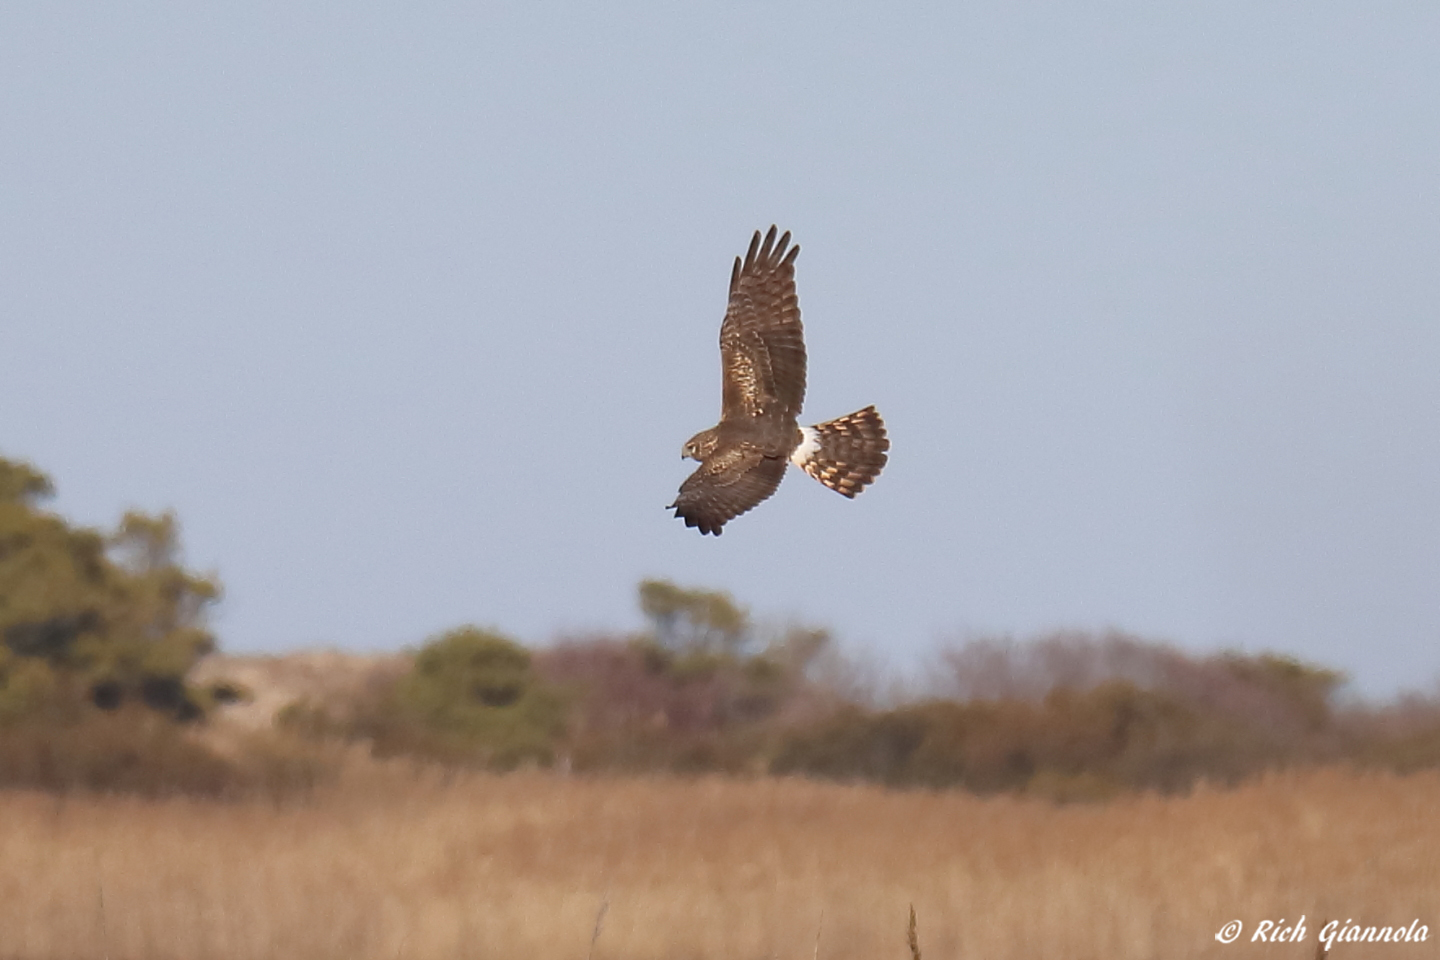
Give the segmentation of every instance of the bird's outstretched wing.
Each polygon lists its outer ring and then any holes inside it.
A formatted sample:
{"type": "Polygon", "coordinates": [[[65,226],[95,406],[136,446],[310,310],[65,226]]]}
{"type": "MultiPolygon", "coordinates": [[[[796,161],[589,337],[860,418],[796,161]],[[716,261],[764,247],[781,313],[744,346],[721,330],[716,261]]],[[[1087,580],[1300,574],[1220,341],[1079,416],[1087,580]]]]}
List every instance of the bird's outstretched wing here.
{"type": "Polygon", "coordinates": [[[687,527],[698,527],[701,533],[721,534],[724,523],[749,510],[773,494],[781,481],[788,461],[783,457],[768,457],[756,447],[746,444],[737,444],[719,450],[702,464],[682,485],[676,500],[671,506],[676,510],[675,516],[684,519],[687,527]]]}
{"type": "Polygon", "coordinates": [[[806,355],[794,278],[794,262],[800,247],[789,247],[789,231],[777,239],[774,225],[763,238],[757,230],[743,261],[737,256],[731,279],[728,305],[720,336],[723,387],[722,420],[767,420],[792,424],[799,415],[806,387],[806,355]]]}

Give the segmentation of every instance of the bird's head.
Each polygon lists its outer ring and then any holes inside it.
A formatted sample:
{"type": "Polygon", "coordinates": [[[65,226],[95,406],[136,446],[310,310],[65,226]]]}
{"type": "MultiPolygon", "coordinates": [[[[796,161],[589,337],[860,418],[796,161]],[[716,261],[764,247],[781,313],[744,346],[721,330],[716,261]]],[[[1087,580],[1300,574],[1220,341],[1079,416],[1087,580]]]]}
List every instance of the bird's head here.
{"type": "Polygon", "coordinates": [[[692,459],[701,462],[715,450],[718,440],[715,428],[711,428],[696,435],[686,442],[682,448],[682,459],[692,459]]]}

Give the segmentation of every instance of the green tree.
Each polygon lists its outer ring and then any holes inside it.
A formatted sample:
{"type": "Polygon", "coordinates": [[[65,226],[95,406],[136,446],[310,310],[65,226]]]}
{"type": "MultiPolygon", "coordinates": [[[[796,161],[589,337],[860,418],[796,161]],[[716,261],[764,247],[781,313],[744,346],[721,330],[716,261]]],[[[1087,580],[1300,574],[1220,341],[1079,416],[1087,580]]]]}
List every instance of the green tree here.
{"type": "Polygon", "coordinates": [[[639,586],[639,598],[642,611],[651,622],[656,642],[666,649],[678,652],[738,655],[751,636],[749,613],[726,592],[682,588],[666,580],[644,580],[639,586]]]}
{"type": "Polygon", "coordinates": [[[214,578],[190,573],[181,564],[177,522],[172,514],[127,513],[113,534],[75,526],[41,507],[54,490],[49,478],[28,464],[0,458],[0,679],[0,717],[29,715],[46,703],[87,698],[101,708],[112,709],[131,699],[183,719],[199,715],[198,699],[185,687],[184,677],[197,659],[214,648],[214,637],[205,626],[206,609],[218,599],[221,587],[214,578]]]}
{"type": "Polygon", "coordinates": [[[554,743],[564,730],[565,713],[563,699],[537,677],[532,668],[530,654],[520,645],[497,633],[466,626],[442,634],[425,644],[417,653],[412,671],[400,680],[395,692],[398,725],[376,738],[382,754],[416,749],[442,759],[475,761],[491,767],[510,768],[527,761],[547,763],[552,759],[554,743]]]}

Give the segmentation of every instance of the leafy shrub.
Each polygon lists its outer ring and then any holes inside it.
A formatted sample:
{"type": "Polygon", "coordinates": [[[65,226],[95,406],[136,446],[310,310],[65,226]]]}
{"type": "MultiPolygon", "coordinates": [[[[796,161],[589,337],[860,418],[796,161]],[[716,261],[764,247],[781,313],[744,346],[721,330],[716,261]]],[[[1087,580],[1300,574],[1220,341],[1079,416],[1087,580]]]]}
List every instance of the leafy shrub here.
{"type": "Polygon", "coordinates": [[[1059,799],[1103,797],[1122,789],[1186,790],[1201,778],[1230,783],[1263,769],[1311,757],[1283,731],[1246,725],[1244,718],[1201,710],[1171,694],[1139,688],[1127,681],[1108,681],[1088,690],[1054,689],[1039,702],[1018,699],[961,702],[937,699],[885,711],[848,710],[788,737],[770,765],[773,772],[804,774],[834,779],[868,779],[897,786],[964,787],[978,792],[1023,791],[1059,799]]]}
{"type": "Polygon", "coordinates": [[[537,668],[554,685],[567,691],[570,708],[568,731],[563,748],[576,769],[630,771],[763,771],[779,730],[830,711],[833,698],[805,679],[805,667],[823,644],[823,633],[799,630],[786,632],[761,653],[750,655],[693,647],[671,650],[649,635],[564,642],[537,655],[537,668]]]}
{"type": "Polygon", "coordinates": [[[412,753],[444,761],[507,769],[529,762],[547,764],[553,761],[556,741],[564,731],[565,707],[562,697],[532,671],[530,654],[521,646],[499,634],[468,626],[447,632],[431,640],[417,652],[412,670],[402,678],[375,713],[358,721],[356,731],[373,739],[378,755],[412,753]]]}

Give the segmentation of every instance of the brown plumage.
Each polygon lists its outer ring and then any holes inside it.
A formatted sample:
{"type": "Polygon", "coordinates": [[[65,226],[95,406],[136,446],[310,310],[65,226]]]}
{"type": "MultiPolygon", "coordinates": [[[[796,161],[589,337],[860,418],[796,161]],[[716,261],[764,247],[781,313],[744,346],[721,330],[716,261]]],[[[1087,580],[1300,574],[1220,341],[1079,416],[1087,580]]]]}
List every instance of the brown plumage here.
{"type": "Polygon", "coordinates": [[[687,525],[719,536],[725,523],[771,496],[782,480],[787,462],[793,462],[828,487],[852,498],[879,475],[887,460],[888,441],[883,421],[873,406],[809,428],[801,428],[798,421],[806,386],[806,356],[794,279],[794,263],[800,247],[791,245],[788,231],[777,239],[775,225],[762,237],[757,230],[743,260],[737,257],[732,273],[727,311],[720,333],[723,390],[721,422],[687,441],[681,455],[700,461],[700,466],[682,485],[673,507],[687,525]]]}

